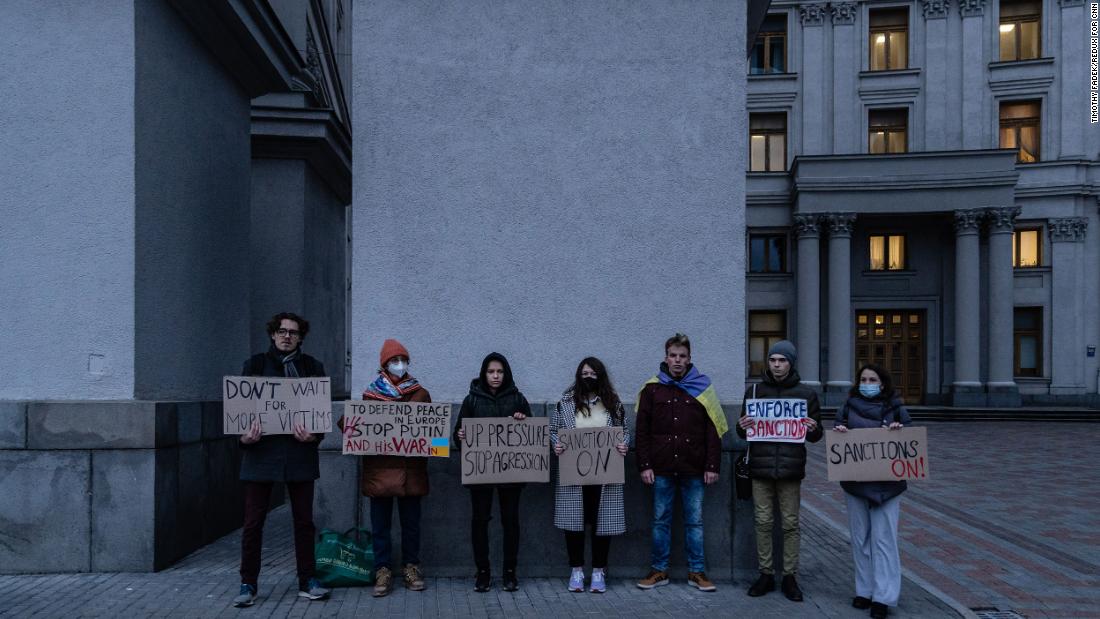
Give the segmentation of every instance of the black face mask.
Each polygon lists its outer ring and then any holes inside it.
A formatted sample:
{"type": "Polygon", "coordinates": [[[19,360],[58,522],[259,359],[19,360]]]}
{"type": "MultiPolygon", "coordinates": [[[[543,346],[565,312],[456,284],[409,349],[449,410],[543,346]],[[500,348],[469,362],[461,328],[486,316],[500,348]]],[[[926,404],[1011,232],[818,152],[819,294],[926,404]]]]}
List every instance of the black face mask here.
{"type": "Polygon", "coordinates": [[[596,391],[598,384],[598,379],[591,377],[581,377],[581,383],[584,391],[588,393],[592,393],[596,391]]]}

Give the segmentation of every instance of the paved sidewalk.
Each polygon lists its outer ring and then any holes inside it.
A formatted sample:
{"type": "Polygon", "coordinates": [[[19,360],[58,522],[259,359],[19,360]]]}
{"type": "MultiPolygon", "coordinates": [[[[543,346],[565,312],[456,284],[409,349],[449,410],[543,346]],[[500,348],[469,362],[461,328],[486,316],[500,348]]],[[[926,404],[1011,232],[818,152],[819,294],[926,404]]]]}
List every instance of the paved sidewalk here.
{"type": "MultiPolygon", "coordinates": [[[[297,597],[289,511],[285,506],[272,511],[266,529],[259,601],[249,609],[236,609],[229,606],[238,589],[239,532],[230,535],[184,559],[173,568],[154,574],[89,574],[0,576],[0,587],[8,601],[0,615],[16,617],[243,617],[460,617],[560,617],[593,616],[645,619],[663,617],[860,618],[868,615],[850,607],[852,575],[849,548],[845,539],[827,524],[808,513],[804,519],[802,570],[806,602],[798,604],[787,601],[778,591],[761,598],[749,598],[743,593],[748,584],[718,580],[718,593],[700,593],[681,581],[648,592],[637,589],[633,583],[643,570],[613,565],[607,595],[573,594],[565,591],[565,579],[523,579],[518,593],[505,593],[496,588],[486,595],[473,592],[471,578],[427,578],[428,590],[419,594],[399,589],[386,598],[374,599],[367,588],[337,589],[330,600],[312,603],[297,597]]],[[[909,581],[904,582],[900,607],[890,616],[902,618],[959,617],[950,607],[909,581]]]]}

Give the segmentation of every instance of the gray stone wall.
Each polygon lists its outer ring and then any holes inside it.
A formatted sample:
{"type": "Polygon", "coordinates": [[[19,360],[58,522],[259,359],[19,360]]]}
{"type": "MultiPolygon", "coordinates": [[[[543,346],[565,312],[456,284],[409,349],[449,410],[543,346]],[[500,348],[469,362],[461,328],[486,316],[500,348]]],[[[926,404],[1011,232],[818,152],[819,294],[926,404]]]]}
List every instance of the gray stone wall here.
{"type": "Polygon", "coordinates": [[[363,386],[377,367],[377,353],[384,337],[399,337],[412,352],[413,373],[425,380],[437,399],[461,400],[484,355],[494,349],[510,357],[519,386],[533,401],[555,399],[568,383],[579,359],[591,353],[605,359],[622,392],[630,393],[657,370],[666,337],[679,330],[692,336],[694,361],[713,378],[722,400],[737,400],[744,371],[744,260],[742,203],[747,135],[744,112],[744,4],[724,2],[484,2],[449,4],[383,1],[355,7],[353,95],[356,128],[353,212],[353,392],[363,386]]]}

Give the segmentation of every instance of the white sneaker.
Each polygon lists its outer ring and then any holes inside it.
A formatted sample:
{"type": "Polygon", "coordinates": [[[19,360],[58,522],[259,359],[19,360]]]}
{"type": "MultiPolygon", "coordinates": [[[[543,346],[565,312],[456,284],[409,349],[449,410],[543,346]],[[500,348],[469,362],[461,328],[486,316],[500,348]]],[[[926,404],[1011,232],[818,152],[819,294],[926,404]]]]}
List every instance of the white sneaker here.
{"type": "Polygon", "coordinates": [[[583,569],[573,569],[569,581],[568,590],[571,592],[584,592],[584,574],[583,569]]]}
{"type": "Polygon", "coordinates": [[[605,593],[606,591],[605,574],[603,569],[594,569],[592,573],[590,588],[590,592],[595,593],[605,593]]]}

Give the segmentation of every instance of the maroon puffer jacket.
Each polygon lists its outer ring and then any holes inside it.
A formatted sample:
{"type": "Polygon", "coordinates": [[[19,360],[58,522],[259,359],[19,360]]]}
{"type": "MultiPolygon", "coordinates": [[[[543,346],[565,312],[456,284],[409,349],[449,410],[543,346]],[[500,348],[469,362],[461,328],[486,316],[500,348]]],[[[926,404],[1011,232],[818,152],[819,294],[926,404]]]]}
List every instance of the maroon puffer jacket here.
{"type": "Polygon", "coordinates": [[[721,458],[721,440],[703,405],[678,387],[655,383],[646,385],[640,394],[635,438],[636,456],[638,471],[652,469],[656,475],[683,475],[700,476],[705,472],[719,473],[721,458]]]}

